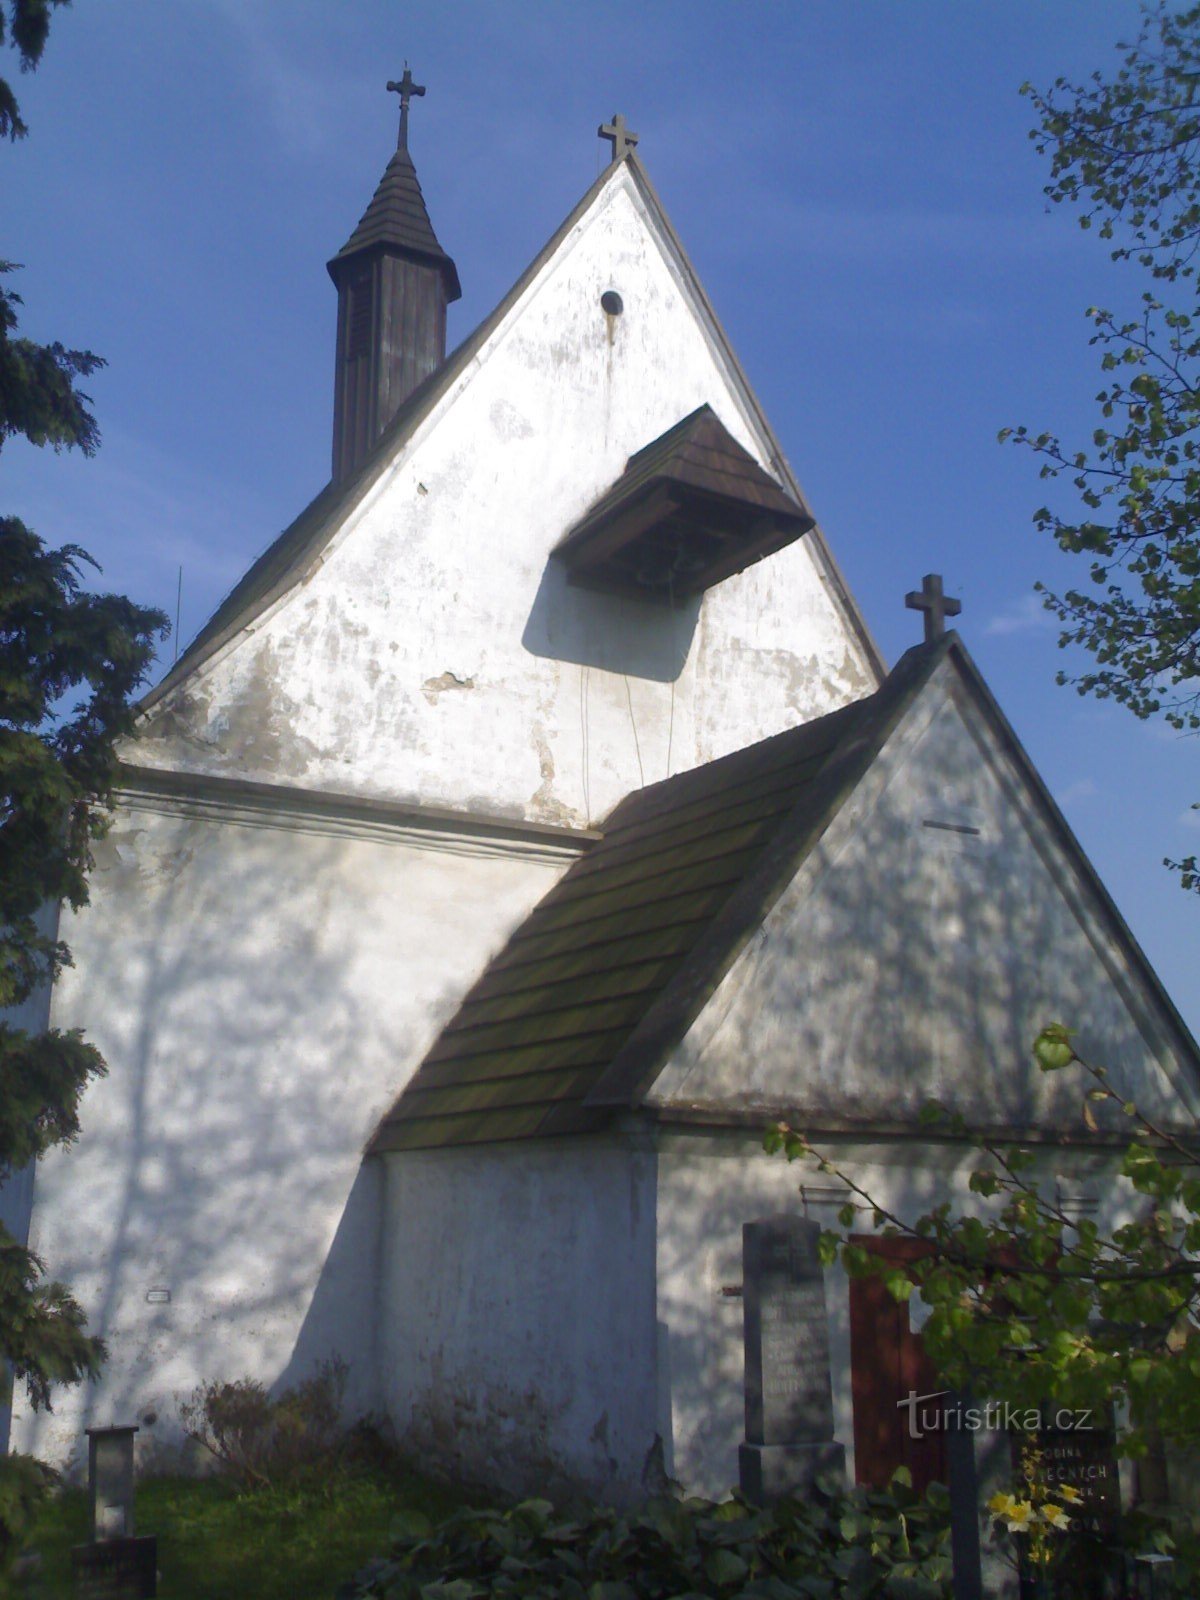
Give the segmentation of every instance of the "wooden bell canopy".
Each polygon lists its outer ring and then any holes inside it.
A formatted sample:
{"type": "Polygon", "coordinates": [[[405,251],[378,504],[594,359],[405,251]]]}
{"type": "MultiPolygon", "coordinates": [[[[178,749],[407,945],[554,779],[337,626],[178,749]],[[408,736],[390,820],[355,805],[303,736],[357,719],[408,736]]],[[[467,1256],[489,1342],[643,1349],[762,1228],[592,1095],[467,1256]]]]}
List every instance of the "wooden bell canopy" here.
{"type": "Polygon", "coordinates": [[[707,403],[630,458],[622,475],[560,542],[553,554],[568,567],[570,583],[667,602],[700,593],[799,538],[814,525],[814,519],[731,435],[707,403]]]}

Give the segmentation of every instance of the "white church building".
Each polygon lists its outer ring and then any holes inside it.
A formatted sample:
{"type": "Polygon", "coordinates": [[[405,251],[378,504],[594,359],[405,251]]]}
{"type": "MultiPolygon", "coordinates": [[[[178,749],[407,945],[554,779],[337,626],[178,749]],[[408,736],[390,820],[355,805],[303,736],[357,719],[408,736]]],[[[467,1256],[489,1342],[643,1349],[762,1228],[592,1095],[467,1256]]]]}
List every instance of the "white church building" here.
{"type": "MultiPolygon", "coordinates": [[[[1117,1138],[1083,1128],[1076,1091],[1035,1071],[1029,1043],[1050,1019],[1073,1021],[1125,1093],[1160,1118],[1193,1128],[1200,1103],[1198,1051],[927,586],[927,639],[888,671],[620,119],[610,128],[614,158],[492,314],[447,357],[446,306],[460,294],[456,267],[435,237],[407,146],[402,139],[357,230],[330,264],[338,299],[333,481],[253,565],[143,705],[85,910],[60,915],[73,958],[34,1020],[87,1032],[110,1068],[85,1094],[78,1145],[48,1157],[6,1196],[14,1225],[76,1293],[111,1353],[100,1382],[60,1393],[50,1414],[13,1399],[12,1447],[77,1463],[88,1425],[139,1423],[138,1448],[171,1450],[180,1437],[176,1402],[203,1380],[253,1376],[278,1390],[336,1353],[349,1365],[348,1409],[388,1417],[400,1439],[463,1476],[517,1490],[564,1480],[622,1499],[668,1477],[709,1495],[736,1483],[743,1434],[742,1223],[791,1212],[831,1223],[839,1196],[823,1181],[762,1154],[765,1125],[785,1116],[901,1209],[965,1187],[972,1148],[916,1129],[919,1106],[935,1095],[976,1130],[1033,1142],[1071,1203],[1104,1209],[1117,1138]]],[[[909,1331],[906,1310],[866,1310],[832,1269],[826,1279],[835,1422],[852,1473],[872,1481],[898,1443],[883,1376],[909,1331]]]]}

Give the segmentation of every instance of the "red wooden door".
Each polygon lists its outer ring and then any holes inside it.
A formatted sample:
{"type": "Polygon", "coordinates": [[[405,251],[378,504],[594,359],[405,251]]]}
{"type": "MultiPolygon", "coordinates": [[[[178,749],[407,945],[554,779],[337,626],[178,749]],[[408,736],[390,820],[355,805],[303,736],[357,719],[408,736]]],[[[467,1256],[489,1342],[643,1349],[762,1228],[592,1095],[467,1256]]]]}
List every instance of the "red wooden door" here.
{"type": "MultiPolygon", "coordinates": [[[[934,1397],[941,1388],[918,1334],[911,1332],[908,1303],[897,1303],[877,1277],[850,1280],[851,1365],[856,1479],[858,1483],[882,1489],[899,1466],[908,1466],[916,1489],[922,1490],[932,1481],[946,1482],[945,1432],[939,1427],[941,1401],[931,1398],[922,1406],[906,1404],[912,1395],[934,1397]]],[[[925,1252],[921,1241],[854,1236],[852,1241],[891,1261],[904,1262],[925,1252]]]]}

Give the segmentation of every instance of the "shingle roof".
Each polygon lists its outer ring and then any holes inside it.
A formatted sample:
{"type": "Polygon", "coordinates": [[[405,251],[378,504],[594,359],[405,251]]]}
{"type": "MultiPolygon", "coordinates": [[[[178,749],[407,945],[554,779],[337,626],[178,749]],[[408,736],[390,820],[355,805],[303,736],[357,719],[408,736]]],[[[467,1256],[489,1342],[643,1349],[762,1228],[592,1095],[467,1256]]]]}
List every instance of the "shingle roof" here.
{"type": "Polygon", "coordinates": [[[621,802],[604,824],[602,838],[543,899],[474,986],[375,1135],[373,1149],[407,1149],[585,1131],[606,1120],[614,1109],[636,1105],[666,1057],[868,765],[902,710],[945,650],[945,643],[910,651],[879,692],[842,710],[640,791],[621,802]]]}
{"type": "Polygon", "coordinates": [[[1186,1107],[1200,1096],[1200,1051],[956,634],[907,651],[878,692],[846,708],[628,796],[607,819],[601,838],[539,904],[483,974],[376,1132],[372,1151],[405,1150],[591,1131],[642,1103],[666,1061],[942,661],[950,659],[961,687],[993,730],[1110,939],[1139,980],[1154,1026],[1183,1069],[1175,1084],[1186,1107]]]}
{"type": "Polygon", "coordinates": [[[348,258],[375,247],[382,247],[427,258],[440,264],[446,279],[446,298],[452,302],[462,296],[455,264],[442,248],[434,232],[411,157],[407,149],[400,147],[393,155],[368,206],[351,237],[329,264],[330,273],[336,278],[336,267],[348,258]]]}
{"type": "Polygon", "coordinates": [[[806,527],[811,527],[814,519],[780,486],[731,435],[706,402],[629,459],[623,474],[562,540],[556,550],[561,554],[580,541],[589,529],[600,524],[650,482],[666,477],[684,485],[704,489],[795,518],[806,527]]]}

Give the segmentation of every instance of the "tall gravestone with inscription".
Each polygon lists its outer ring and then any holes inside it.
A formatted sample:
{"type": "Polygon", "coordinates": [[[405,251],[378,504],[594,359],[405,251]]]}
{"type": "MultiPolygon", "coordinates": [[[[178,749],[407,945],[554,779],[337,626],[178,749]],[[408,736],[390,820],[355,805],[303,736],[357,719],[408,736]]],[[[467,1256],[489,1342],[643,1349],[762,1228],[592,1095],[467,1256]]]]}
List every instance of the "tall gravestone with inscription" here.
{"type": "Polygon", "coordinates": [[[819,1223],[788,1214],[743,1225],[743,1267],[746,1441],[739,1452],[740,1485],[746,1497],[759,1504],[807,1490],[819,1475],[845,1472],[844,1448],[834,1442],[829,1342],[823,1270],[818,1257],[819,1223]]]}

